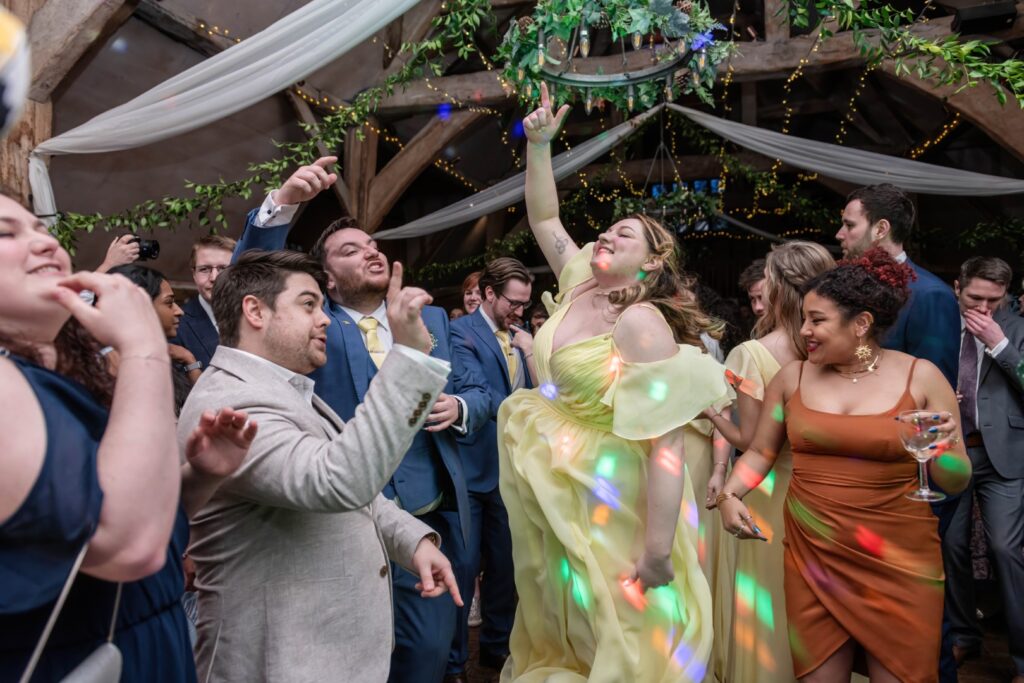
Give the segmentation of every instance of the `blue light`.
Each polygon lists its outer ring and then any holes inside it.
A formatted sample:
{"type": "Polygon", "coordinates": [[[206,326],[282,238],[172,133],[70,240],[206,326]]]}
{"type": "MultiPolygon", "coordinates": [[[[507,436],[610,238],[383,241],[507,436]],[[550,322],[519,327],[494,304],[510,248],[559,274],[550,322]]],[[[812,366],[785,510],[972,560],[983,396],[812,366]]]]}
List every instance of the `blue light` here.
{"type": "Polygon", "coordinates": [[[437,116],[442,120],[447,120],[451,115],[452,105],[449,103],[442,103],[438,105],[437,116]]]}
{"type": "Polygon", "coordinates": [[[539,390],[542,396],[543,396],[549,400],[554,400],[558,397],[558,392],[557,388],[554,384],[550,383],[545,383],[540,386],[539,390]]]}
{"type": "Polygon", "coordinates": [[[518,139],[524,137],[524,132],[522,122],[521,120],[517,120],[513,125],[511,135],[513,139],[518,139]]]}

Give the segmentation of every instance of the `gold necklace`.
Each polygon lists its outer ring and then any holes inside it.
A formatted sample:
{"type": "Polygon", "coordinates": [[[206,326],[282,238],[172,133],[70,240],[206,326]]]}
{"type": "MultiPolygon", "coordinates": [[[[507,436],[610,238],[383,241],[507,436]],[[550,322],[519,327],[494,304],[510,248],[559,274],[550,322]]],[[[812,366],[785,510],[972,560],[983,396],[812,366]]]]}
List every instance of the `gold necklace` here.
{"type": "Polygon", "coordinates": [[[877,370],[880,365],[880,360],[882,356],[882,351],[880,350],[873,360],[860,370],[852,371],[842,371],[835,368],[835,372],[845,379],[850,379],[855,385],[861,377],[869,375],[877,370]]]}

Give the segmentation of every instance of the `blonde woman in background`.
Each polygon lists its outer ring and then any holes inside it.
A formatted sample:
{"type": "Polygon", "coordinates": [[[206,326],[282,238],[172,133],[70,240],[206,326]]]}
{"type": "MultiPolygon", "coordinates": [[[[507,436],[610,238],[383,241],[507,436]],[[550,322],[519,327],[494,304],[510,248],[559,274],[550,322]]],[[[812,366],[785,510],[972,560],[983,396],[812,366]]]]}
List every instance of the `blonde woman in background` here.
{"type": "MultiPolygon", "coordinates": [[[[755,522],[768,539],[768,543],[739,543],[723,535],[720,547],[719,569],[736,568],[713,583],[716,631],[715,670],[719,683],[779,683],[795,681],[790,655],[783,583],[783,507],[792,472],[791,451],[787,442],[776,460],[774,470],[746,497],[755,522]]],[[[801,335],[801,288],[814,277],[835,267],[834,260],[820,244],[797,240],[775,247],[766,258],[764,294],[767,308],[753,330],[753,339],[734,348],[725,361],[738,396],[734,405],[739,414],[738,427],[725,414],[709,409],[705,412],[728,442],[742,452],[749,448],[763,405],[764,390],[776,373],[790,361],[807,359],[806,345],[801,335]]],[[[725,480],[726,468],[717,464],[707,491],[706,507],[712,508],[725,480]]]]}

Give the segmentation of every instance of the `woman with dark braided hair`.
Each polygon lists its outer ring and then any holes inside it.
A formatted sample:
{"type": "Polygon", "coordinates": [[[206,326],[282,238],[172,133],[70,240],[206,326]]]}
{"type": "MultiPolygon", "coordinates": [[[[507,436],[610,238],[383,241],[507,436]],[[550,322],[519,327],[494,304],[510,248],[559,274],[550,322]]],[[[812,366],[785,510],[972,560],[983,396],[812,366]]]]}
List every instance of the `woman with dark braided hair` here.
{"type": "Polygon", "coordinates": [[[560,284],[556,309],[537,334],[533,348],[540,388],[515,392],[499,408],[500,491],[509,513],[519,603],[501,681],[622,681],[639,682],[702,681],[712,645],[710,590],[698,560],[697,510],[690,473],[688,425],[710,404],[729,401],[723,368],[699,347],[702,331],[720,337],[721,326],[702,313],[680,273],[674,237],[652,218],[636,214],[618,221],[581,250],[561,225],[548,145],[566,113],[552,114],[544,85],[541,108],[527,117],[523,124],[529,141],[526,198],[530,224],[560,284]]]}
{"type": "Polygon", "coordinates": [[[931,362],[880,347],[879,336],[894,322],[907,297],[907,284],[913,272],[880,249],[874,249],[815,277],[804,286],[802,335],[808,360],[791,362],[778,372],[765,391],[756,433],[716,500],[725,530],[741,539],[765,539],[755,519],[741,499],[757,487],[772,468],[787,438],[792,450],[792,475],[785,508],[784,589],[794,674],[804,682],[848,680],[858,651],[864,654],[871,682],[931,683],[937,680],[943,600],[943,572],[936,518],[927,504],[906,498],[916,490],[917,467],[899,439],[900,412],[914,410],[928,411],[929,430],[938,438],[929,467],[931,479],[950,492],[964,490],[972,469],[961,445],[957,401],[943,375],[931,362]]]}

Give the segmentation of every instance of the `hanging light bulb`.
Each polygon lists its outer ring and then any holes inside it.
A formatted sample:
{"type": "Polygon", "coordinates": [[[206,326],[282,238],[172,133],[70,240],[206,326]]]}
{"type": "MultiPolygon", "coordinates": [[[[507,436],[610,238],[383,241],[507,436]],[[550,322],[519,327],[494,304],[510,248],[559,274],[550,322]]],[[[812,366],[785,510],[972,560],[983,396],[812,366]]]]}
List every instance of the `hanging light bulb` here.
{"type": "Polygon", "coordinates": [[[692,71],[691,74],[692,83],[695,88],[699,87],[701,82],[700,73],[697,71],[692,71]]]}
{"type": "Polygon", "coordinates": [[[700,50],[697,61],[698,69],[702,70],[705,68],[707,59],[706,50],[700,50]]]}
{"type": "Polygon", "coordinates": [[[538,39],[537,48],[538,54],[537,59],[539,67],[543,67],[545,63],[545,53],[544,55],[545,47],[544,36],[543,31],[538,31],[538,39]]]}
{"type": "Polygon", "coordinates": [[[594,103],[591,91],[589,88],[586,90],[585,105],[585,112],[588,116],[592,113],[594,103]]]}
{"type": "Polygon", "coordinates": [[[686,40],[681,37],[677,43],[676,49],[677,47],[677,52],[680,56],[685,54],[687,50],[688,46],[686,40]]]}
{"type": "Polygon", "coordinates": [[[528,82],[527,83],[525,89],[525,94],[527,98],[533,97],[532,96],[533,88],[532,81],[528,82]]]}
{"type": "Polygon", "coordinates": [[[665,85],[665,97],[666,101],[671,101],[674,99],[673,88],[673,79],[672,75],[666,76],[665,85]]]}
{"type": "Polygon", "coordinates": [[[583,22],[580,27],[579,38],[580,40],[579,45],[580,53],[583,58],[587,58],[589,54],[591,45],[588,26],[583,22]]]}
{"type": "Polygon", "coordinates": [[[525,76],[525,70],[521,67],[520,66],[517,70],[517,80],[520,81],[520,82],[524,80],[525,76]]]}
{"type": "Polygon", "coordinates": [[[634,87],[631,83],[628,88],[627,97],[627,107],[629,111],[633,110],[635,102],[635,94],[634,87]]]}
{"type": "Polygon", "coordinates": [[[638,32],[633,34],[632,39],[632,43],[635,50],[639,50],[641,48],[643,40],[643,35],[638,32]]]}
{"type": "Polygon", "coordinates": [[[556,84],[551,82],[548,86],[548,89],[551,101],[557,105],[556,88],[556,84]]]}

